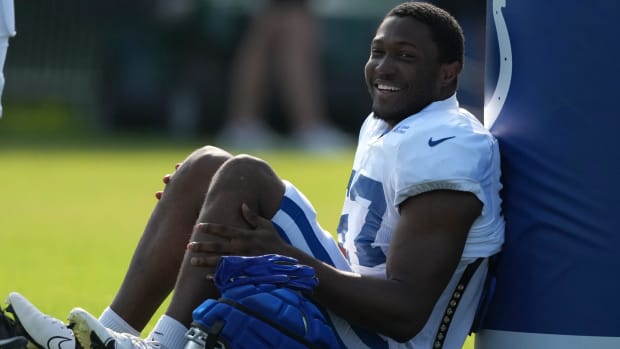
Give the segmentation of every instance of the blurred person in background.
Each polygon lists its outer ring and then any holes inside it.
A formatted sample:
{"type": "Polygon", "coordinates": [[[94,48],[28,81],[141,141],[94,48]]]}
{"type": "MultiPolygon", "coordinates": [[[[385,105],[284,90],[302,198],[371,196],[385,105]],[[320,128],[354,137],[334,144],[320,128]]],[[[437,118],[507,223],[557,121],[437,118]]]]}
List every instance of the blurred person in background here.
{"type": "Polygon", "coordinates": [[[307,0],[270,0],[259,11],[252,20],[238,48],[232,67],[227,119],[223,128],[216,138],[216,144],[233,148],[252,150],[270,148],[278,145],[279,136],[268,124],[264,114],[264,103],[272,87],[276,87],[283,97],[284,109],[289,120],[290,137],[294,144],[304,150],[315,152],[323,152],[350,145],[348,137],[330,122],[322,89],[318,27],[307,0]]]}
{"type": "Polygon", "coordinates": [[[101,46],[102,54],[99,87],[100,108],[106,119],[108,128],[137,130],[144,133],[165,129],[171,136],[185,139],[197,136],[205,109],[202,91],[206,91],[212,82],[211,69],[213,58],[210,39],[202,29],[209,13],[209,6],[206,1],[196,0],[155,1],[139,0],[126,3],[117,0],[96,3],[96,11],[104,18],[114,18],[114,21],[103,21],[101,46]],[[118,11],[120,5],[124,10],[118,11]]]}
{"type": "MultiPolygon", "coordinates": [[[[2,0],[0,3],[0,97],[2,96],[5,80],[3,70],[8,48],[9,44],[9,38],[16,34],[15,28],[14,11],[14,7],[13,0],[2,0]]],[[[0,117],[2,117],[3,110],[0,104],[0,117]]]]}

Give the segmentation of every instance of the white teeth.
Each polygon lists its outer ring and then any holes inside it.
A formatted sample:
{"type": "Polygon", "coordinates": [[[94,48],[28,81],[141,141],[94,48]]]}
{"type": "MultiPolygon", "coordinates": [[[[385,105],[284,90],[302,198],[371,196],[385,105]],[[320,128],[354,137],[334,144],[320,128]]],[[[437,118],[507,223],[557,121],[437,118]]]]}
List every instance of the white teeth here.
{"type": "Polygon", "coordinates": [[[381,90],[382,91],[390,91],[394,92],[396,91],[400,91],[400,88],[396,88],[398,87],[382,84],[377,84],[377,89],[381,90]]]}

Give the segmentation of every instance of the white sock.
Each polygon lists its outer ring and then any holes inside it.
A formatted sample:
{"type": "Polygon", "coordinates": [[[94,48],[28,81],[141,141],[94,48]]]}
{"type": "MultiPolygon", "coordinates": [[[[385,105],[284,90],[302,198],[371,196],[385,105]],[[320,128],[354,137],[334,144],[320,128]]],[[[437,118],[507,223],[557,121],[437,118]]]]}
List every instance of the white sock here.
{"type": "Polygon", "coordinates": [[[116,332],[123,333],[128,333],[135,336],[140,336],[140,332],[135,329],[109,307],[107,307],[102,313],[99,318],[99,320],[105,327],[110,329],[116,332]]]}
{"type": "Polygon", "coordinates": [[[171,317],[166,315],[162,315],[156,324],[154,328],[147,338],[148,340],[152,340],[160,342],[164,348],[173,349],[183,349],[187,341],[185,335],[188,330],[183,324],[171,317]]]}

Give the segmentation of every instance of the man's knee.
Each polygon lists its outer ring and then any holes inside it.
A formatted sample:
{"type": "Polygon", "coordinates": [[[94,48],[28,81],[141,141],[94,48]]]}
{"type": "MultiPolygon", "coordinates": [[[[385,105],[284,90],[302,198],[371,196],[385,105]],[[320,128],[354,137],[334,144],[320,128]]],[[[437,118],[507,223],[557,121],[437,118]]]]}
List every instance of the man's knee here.
{"type": "Polygon", "coordinates": [[[166,185],[161,201],[166,202],[174,202],[176,206],[181,202],[194,207],[200,208],[214,175],[218,170],[232,155],[218,148],[210,146],[205,146],[194,151],[183,161],[177,169],[170,177],[166,185]]]}
{"type": "Polygon", "coordinates": [[[212,146],[204,146],[194,151],[181,163],[174,176],[181,177],[187,177],[192,181],[209,182],[215,173],[225,162],[233,157],[231,154],[219,148],[212,146]]]}
{"type": "Polygon", "coordinates": [[[215,175],[213,185],[209,188],[209,193],[213,195],[220,195],[224,194],[228,197],[236,196],[248,205],[258,213],[266,217],[273,215],[278,207],[285,190],[285,185],[268,163],[261,159],[248,155],[243,154],[232,157],[223,164],[215,175]]]}
{"type": "Polygon", "coordinates": [[[241,154],[230,158],[224,163],[219,171],[221,173],[227,178],[237,181],[249,181],[253,182],[260,181],[267,181],[267,182],[276,180],[279,181],[276,174],[267,162],[259,158],[245,154],[241,154]]]}

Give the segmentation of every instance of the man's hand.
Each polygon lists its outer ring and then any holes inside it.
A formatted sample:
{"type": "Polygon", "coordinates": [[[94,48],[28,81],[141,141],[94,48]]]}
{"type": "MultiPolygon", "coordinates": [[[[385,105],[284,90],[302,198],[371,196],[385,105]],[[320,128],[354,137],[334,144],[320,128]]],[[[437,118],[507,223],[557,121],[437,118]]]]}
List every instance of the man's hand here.
{"type": "MultiPolygon", "coordinates": [[[[173,174],[165,174],[162,180],[165,185],[167,185],[169,182],[173,174]]],[[[163,190],[161,191],[159,191],[155,192],[155,196],[157,200],[160,200],[163,194],[163,190]]],[[[177,163],[175,166],[175,171],[180,167],[181,163],[177,163]]]]}
{"type": "Polygon", "coordinates": [[[192,252],[200,253],[200,255],[191,258],[192,265],[201,266],[215,267],[222,255],[255,256],[269,254],[280,254],[285,255],[290,246],[282,239],[270,220],[260,216],[254,212],[244,203],[241,207],[243,217],[250,228],[235,227],[213,223],[200,223],[195,226],[194,233],[207,234],[217,238],[209,241],[193,241],[188,244],[187,249],[192,252]]]}

